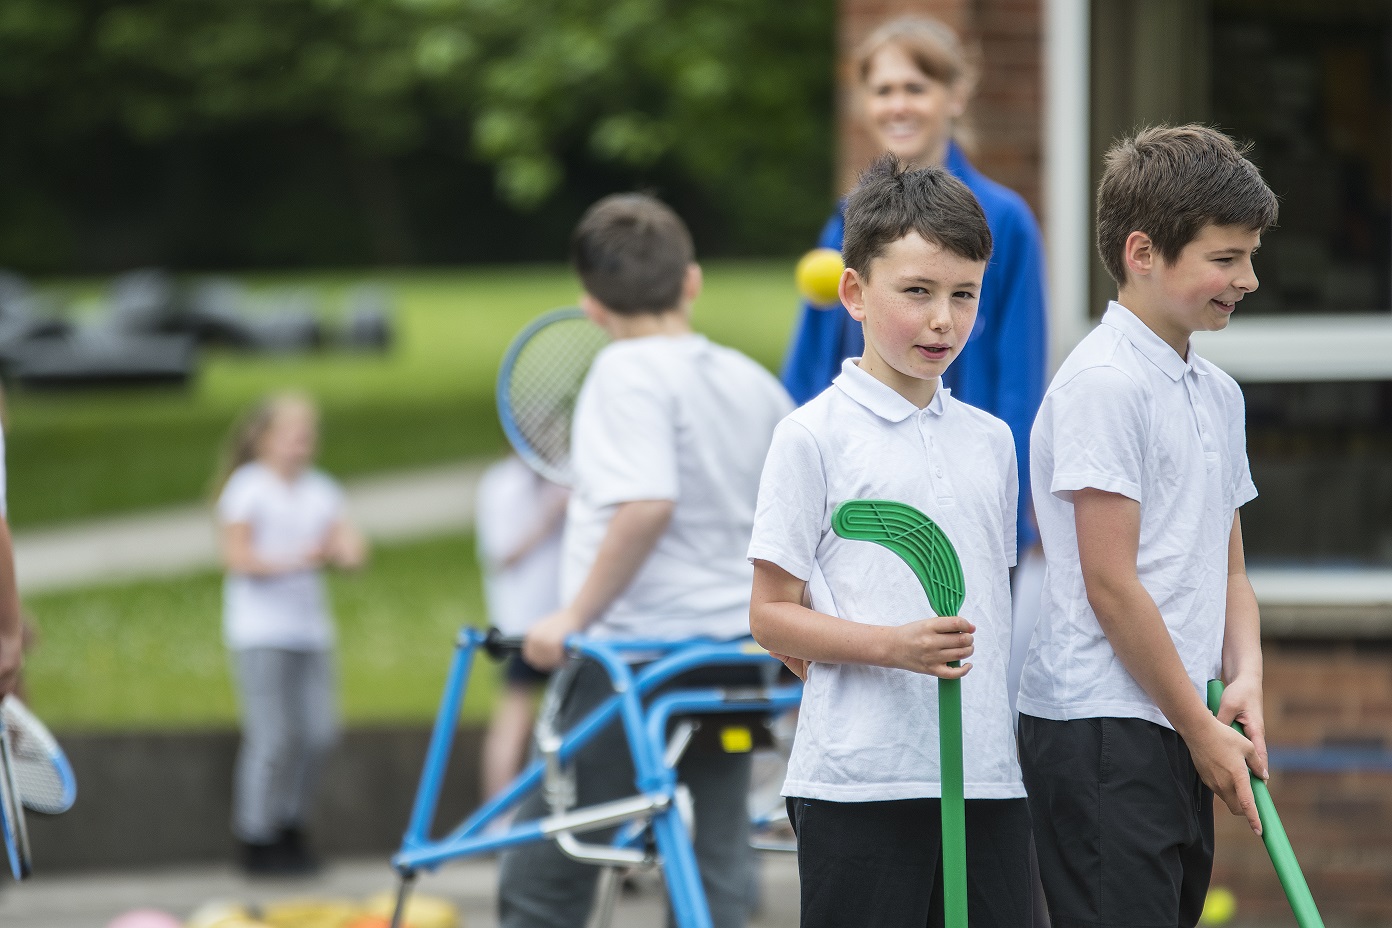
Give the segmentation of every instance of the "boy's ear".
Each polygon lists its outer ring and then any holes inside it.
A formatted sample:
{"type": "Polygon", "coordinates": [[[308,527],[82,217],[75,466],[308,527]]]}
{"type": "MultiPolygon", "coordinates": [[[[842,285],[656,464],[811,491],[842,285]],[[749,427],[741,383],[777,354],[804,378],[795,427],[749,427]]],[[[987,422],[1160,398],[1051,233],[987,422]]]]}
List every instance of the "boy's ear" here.
{"type": "Polygon", "coordinates": [[[601,303],[587,292],[583,292],[578,305],[588,319],[596,325],[602,328],[606,328],[609,312],[601,303]]]}
{"type": "Polygon", "coordinates": [[[699,264],[693,262],[687,266],[683,282],[682,293],[682,304],[689,307],[698,298],[703,287],[703,273],[699,264]]]}
{"type": "Polygon", "coordinates": [[[847,267],[843,272],[838,285],[838,295],[842,304],[856,322],[863,322],[866,316],[865,307],[865,290],[868,282],[855,269],[847,267]]]}
{"type": "Polygon", "coordinates": [[[1144,276],[1149,274],[1158,258],[1152,241],[1146,233],[1139,231],[1132,231],[1127,237],[1123,246],[1123,254],[1124,264],[1128,272],[1144,276]]]}

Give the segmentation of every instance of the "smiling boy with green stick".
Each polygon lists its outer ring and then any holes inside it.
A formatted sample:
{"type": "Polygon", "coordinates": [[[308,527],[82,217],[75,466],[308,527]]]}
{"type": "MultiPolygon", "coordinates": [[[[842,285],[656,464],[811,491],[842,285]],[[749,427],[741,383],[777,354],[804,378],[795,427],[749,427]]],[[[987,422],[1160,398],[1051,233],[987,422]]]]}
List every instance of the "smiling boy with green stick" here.
{"type": "Polygon", "coordinates": [[[981,209],[967,188],[940,169],[905,171],[886,158],[869,169],[847,201],[841,302],[865,330],[865,356],[847,361],[834,385],[779,424],[764,470],[749,555],[755,566],[750,627],[760,643],[786,658],[807,682],[784,790],[798,838],[803,928],[874,925],[878,928],[921,928],[943,914],[942,773],[939,763],[938,680],[960,680],[964,745],[967,899],[973,928],[1017,928],[1031,923],[1030,833],[1006,690],[1010,629],[1009,567],[1014,564],[1016,475],[1013,440],[1006,423],[952,398],[939,377],[965,347],[972,328],[992,239],[981,209]],[[838,534],[831,523],[838,504],[865,499],[899,502],[931,518],[958,553],[967,592],[956,615],[933,615],[916,574],[894,551],[838,534]]]}

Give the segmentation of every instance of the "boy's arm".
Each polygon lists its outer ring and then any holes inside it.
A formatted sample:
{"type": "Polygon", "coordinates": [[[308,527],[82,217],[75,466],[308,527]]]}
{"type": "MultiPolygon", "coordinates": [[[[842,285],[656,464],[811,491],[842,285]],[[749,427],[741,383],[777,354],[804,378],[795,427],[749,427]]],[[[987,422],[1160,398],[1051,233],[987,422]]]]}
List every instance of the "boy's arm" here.
{"type": "Polygon", "coordinates": [[[560,666],[565,660],[565,640],[569,635],[581,632],[597,619],[632,581],[669,525],[676,503],[671,500],[640,500],[618,504],[599,546],[593,565],[573,600],[563,608],[543,619],[527,633],[523,654],[527,663],[540,670],[549,670],[560,666]]]}
{"type": "Polygon", "coordinates": [[[22,667],[23,633],[13,558],[13,544],[7,520],[0,515],[0,697],[13,692],[18,683],[22,667]]]}
{"type": "Polygon", "coordinates": [[[935,617],[898,626],[869,625],[824,614],[803,605],[806,583],[770,561],[755,558],[750,618],[751,631],[757,641],[771,652],[810,662],[867,664],[907,670],[948,679],[961,678],[972,666],[949,667],[948,662],[968,658],[973,651],[973,626],[962,617],[935,617]]]}
{"type": "Polygon", "coordinates": [[[1263,704],[1263,663],[1260,634],[1260,617],[1256,597],[1245,569],[1245,557],[1239,514],[1235,513],[1229,541],[1225,632],[1223,649],[1222,674],[1226,686],[1218,715],[1218,720],[1228,725],[1235,720],[1242,723],[1246,736],[1254,743],[1259,761],[1256,770],[1265,771],[1267,767],[1263,704]]]}
{"type": "Polygon", "coordinates": [[[1140,502],[1120,494],[1088,488],[1073,492],[1078,547],[1087,596],[1106,637],[1127,670],[1154,701],[1187,744],[1202,780],[1219,795],[1233,814],[1245,816],[1256,834],[1262,831],[1248,776],[1249,767],[1265,778],[1265,764],[1255,745],[1210,714],[1189,678],[1154,600],[1139,580],[1136,568],[1140,533],[1140,502]]]}

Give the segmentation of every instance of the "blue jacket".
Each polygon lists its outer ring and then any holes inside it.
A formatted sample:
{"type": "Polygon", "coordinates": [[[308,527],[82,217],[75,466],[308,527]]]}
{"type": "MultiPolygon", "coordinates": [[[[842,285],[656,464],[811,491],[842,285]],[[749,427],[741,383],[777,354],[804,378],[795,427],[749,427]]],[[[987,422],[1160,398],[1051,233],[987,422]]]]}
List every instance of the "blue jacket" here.
{"type": "MultiPolygon", "coordinates": [[[[1029,518],[1029,434],[1044,393],[1047,344],[1044,255],[1038,225],[1026,202],[1015,192],[985,177],[972,166],[955,142],[949,146],[946,168],[968,186],[981,204],[993,237],[994,249],[984,277],[976,322],[966,348],[944,375],[944,383],[957,398],[992,413],[1008,424],[1014,436],[1019,470],[1018,543],[1021,551],[1038,541],[1037,532],[1029,518]]],[[[845,358],[861,356],[864,346],[861,328],[840,305],[820,310],[805,304],[781,374],[785,386],[799,405],[828,388],[845,358]]],[[[824,228],[817,245],[841,250],[844,227],[844,201],[824,228]]]]}

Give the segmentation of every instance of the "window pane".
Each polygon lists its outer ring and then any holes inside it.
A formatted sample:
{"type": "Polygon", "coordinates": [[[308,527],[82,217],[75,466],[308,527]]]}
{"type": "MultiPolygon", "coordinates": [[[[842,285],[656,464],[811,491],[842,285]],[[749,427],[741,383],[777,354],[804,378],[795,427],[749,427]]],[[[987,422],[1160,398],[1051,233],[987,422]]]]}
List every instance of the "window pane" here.
{"type": "Polygon", "coordinates": [[[1243,306],[1243,313],[1392,312],[1392,3],[1315,0],[1218,0],[1213,5],[1213,35],[1209,71],[1212,121],[1237,136],[1254,142],[1253,158],[1281,199],[1280,228],[1267,237],[1257,261],[1261,290],[1243,306]]]}
{"type": "Polygon", "coordinates": [[[1392,381],[1348,381],[1317,383],[1243,384],[1248,420],[1248,451],[1254,480],[1261,495],[1242,509],[1243,535],[1248,558],[1254,564],[1288,563],[1392,566],[1392,381]]]}

